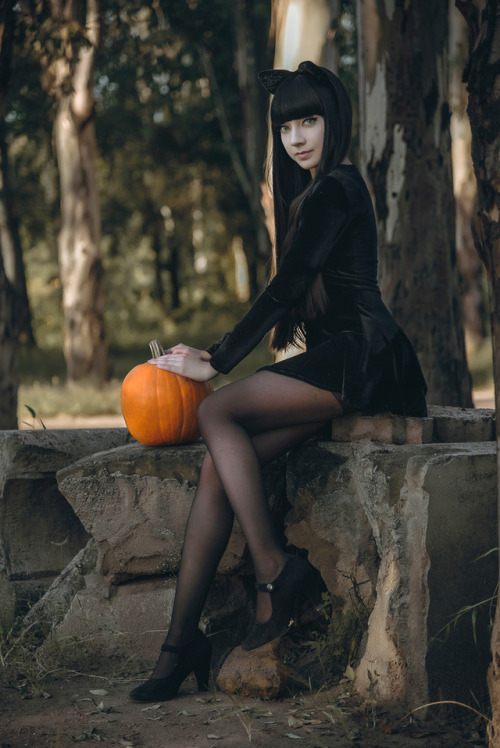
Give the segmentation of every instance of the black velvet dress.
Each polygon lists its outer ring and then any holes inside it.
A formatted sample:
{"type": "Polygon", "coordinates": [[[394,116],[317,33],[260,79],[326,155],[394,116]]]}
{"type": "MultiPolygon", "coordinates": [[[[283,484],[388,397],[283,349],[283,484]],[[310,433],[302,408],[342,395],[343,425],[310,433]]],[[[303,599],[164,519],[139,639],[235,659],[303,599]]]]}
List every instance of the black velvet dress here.
{"type": "Polygon", "coordinates": [[[343,401],[357,410],[370,413],[387,411],[403,415],[422,416],[426,415],[425,382],[413,347],[382,301],[377,281],[377,239],[375,219],[370,195],[362,178],[354,165],[340,165],[332,174],[321,178],[303,206],[302,216],[291,246],[278,273],[242,320],[234,329],[209,348],[212,366],[221,373],[227,373],[253,349],[274,324],[302,300],[309,285],[320,271],[329,300],[326,312],[305,323],[306,351],[262,368],[305,381],[338,394],[343,401]]]}

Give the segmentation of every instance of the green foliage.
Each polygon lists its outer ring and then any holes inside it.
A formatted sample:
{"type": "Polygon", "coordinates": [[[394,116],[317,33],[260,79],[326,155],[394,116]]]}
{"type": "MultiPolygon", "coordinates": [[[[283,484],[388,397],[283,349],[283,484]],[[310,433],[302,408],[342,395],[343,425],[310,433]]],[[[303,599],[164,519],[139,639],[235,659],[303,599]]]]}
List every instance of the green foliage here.
{"type": "MultiPolygon", "coordinates": [[[[29,7],[21,5],[16,8],[18,15],[18,38],[31,58],[44,66],[48,68],[56,61],[64,57],[72,67],[77,63],[79,49],[90,46],[90,42],[85,28],[83,14],[81,18],[69,21],[62,12],[59,16],[51,3],[41,1],[29,7]]],[[[65,81],[66,91],[68,91],[69,81],[65,81]]]]}
{"type": "MultiPolygon", "coordinates": [[[[174,0],[165,7],[137,2],[108,2],[102,14],[102,44],[98,54],[94,88],[102,227],[102,250],[107,292],[106,318],[111,345],[128,345],[131,330],[136,330],[136,339],[159,335],[164,325],[171,331],[179,309],[185,315],[192,307],[207,303],[215,308],[234,299],[234,262],[230,246],[234,236],[242,236],[248,255],[255,255],[255,230],[246,200],[235,175],[222,135],[212,90],[201,57],[201,50],[211,61],[236,143],[240,141],[241,117],[239,93],[234,67],[233,20],[231,4],[224,0],[185,1],[174,0]]],[[[67,39],[75,43],[83,28],[62,28],[60,22],[51,18],[48,4],[42,3],[34,17],[17,14],[14,72],[6,110],[7,137],[14,176],[14,183],[36,339],[43,348],[61,347],[61,290],[58,278],[57,253],[59,185],[51,138],[54,101],[40,87],[40,47],[54,42],[44,65],[66,52],[67,39]],[[37,31],[39,44],[31,44],[37,31]]],[[[255,3],[262,20],[261,37],[267,37],[268,3],[255,3]]]]}

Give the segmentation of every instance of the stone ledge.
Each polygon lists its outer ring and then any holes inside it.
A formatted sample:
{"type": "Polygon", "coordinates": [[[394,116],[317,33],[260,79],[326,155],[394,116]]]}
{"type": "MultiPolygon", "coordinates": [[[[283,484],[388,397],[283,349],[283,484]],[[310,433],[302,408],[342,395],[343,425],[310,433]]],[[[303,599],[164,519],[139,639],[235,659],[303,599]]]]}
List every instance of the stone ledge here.
{"type": "Polygon", "coordinates": [[[6,481],[15,478],[23,479],[29,476],[51,474],[85,456],[126,444],[133,439],[125,428],[98,429],[56,429],[12,430],[0,431],[0,495],[6,481]]]}
{"type": "MultiPolygon", "coordinates": [[[[191,443],[160,447],[145,446],[137,443],[124,445],[107,451],[87,456],[57,471],[57,479],[59,490],[69,503],[85,529],[95,540],[99,553],[97,569],[107,582],[119,584],[141,577],[167,576],[177,574],[186,524],[199,477],[199,472],[207,448],[201,441],[191,443]]],[[[284,467],[286,458],[279,458],[263,471],[264,484],[271,509],[281,512],[279,519],[282,523],[286,496],[284,467]]],[[[237,521],[229,544],[218,567],[227,574],[234,572],[241,566],[245,543],[237,521]]]]}
{"type": "Polygon", "coordinates": [[[9,630],[17,614],[24,611],[53,581],[88,541],[89,537],[80,521],[67,501],[57,489],[56,472],[88,455],[109,450],[126,444],[132,439],[125,428],[104,429],[76,429],[52,430],[44,429],[0,431],[0,624],[9,630]]]}
{"type": "Polygon", "coordinates": [[[450,406],[428,406],[428,417],[422,418],[407,417],[391,414],[385,414],[365,416],[354,413],[332,421],[331,440],[335,442],[346,442],[373,441],[381,443],[398,445],[409,444],[484,442],[495,440],[495,411],[491,409],[473,409],[450,406]]]}

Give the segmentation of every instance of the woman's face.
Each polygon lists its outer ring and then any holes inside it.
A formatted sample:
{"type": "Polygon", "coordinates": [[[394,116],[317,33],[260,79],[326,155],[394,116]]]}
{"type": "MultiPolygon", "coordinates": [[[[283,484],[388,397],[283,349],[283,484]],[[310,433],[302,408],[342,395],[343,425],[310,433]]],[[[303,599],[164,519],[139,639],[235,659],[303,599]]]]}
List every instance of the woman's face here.
{"type": "Polygon", "coordinates": [[[312,115],[307,117],[291,120],[282,124],[280,128],[281,141],[288,155],[303,168],[310,170],[312,177],[316,174],[317,167],[320,161],[323,147],[324,135],[324,118],[320,115],[312,115]]]}

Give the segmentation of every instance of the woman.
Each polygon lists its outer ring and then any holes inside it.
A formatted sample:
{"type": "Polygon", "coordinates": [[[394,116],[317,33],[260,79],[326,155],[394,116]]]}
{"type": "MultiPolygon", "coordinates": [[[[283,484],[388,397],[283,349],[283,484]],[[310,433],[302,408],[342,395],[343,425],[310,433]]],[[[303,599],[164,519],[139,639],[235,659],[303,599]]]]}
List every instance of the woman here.
{"type": "Polygon", "coordinates": [[[272,174],[276,234],[273,279],[242,321],[228,334],[203,352],[178,344],[151,364],[204,382],[230,370],[273,328],[273,349],[280,351],[295,343],[305,342],[307,351],[265,367],[251,376],[215,391],[198,408],[199,428],[208,448],[187,526],[170,629],[151,678],[130,694],[138,702],[172,699],[188,673],[195,672],[199,687],[207,686],[211,653],[210,642],[197,628],[211,581],[229,539],[235,514],[244,533],[256,575],[257,598],[255,620],[241,647],[251,651],[286,633],[297,596],[310,580],[311,569],[304,559],[286,554],[277,538],[263,492],[260,467],[314,435],[325,423],[350,411],[386,411],[415,416],[425,416],[425,383],[413,348],[384,305],[377,285],[376,225],[370,196],[360,174],[347,158],[351,132],[351,104],[343,85],[331,71],[304,61],[295,72],[271,70],[258,75],[266,90],[274,95],[270,110],[273,139],[272,174]]]}

